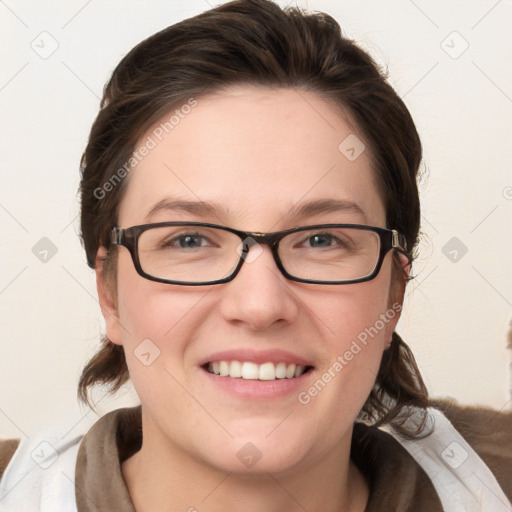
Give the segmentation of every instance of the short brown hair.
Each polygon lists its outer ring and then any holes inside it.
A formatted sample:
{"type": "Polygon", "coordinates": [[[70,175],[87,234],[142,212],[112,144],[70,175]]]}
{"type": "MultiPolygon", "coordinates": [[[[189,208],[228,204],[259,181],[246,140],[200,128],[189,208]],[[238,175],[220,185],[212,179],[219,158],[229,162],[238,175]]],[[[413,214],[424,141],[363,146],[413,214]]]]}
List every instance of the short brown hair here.
{"type": "MultiPolygon", "coordinates": [[[[236,0],[166,28],[138,44],[118,64],[105,88],[100,111],[91,129],[89,141],[81,160],[81,235],[89,266],[94,267],[97,250],[101,246],[110,247],[109,229],[116,224],[119,205],[125,189],[126,178],[118,186],[106,187],[129,160],[139,140],[154,123],[175,106],[234,84],[250,84],[268,87],[290,87],[304,91],[311,91],[345,109],[355,121],[369,149],[385,205],[387,225],[404,233],[409,248],[414,248],[419,237],[420,207],[416,181],[422,156],[421,143],[408,109],[387,81],[386,75],[368,54],[342,34],[339,24],[326,13],[308,13],[296,8],[282,9],[269,0],[236,0]]],[[[400,428],[404,406],[427,407],[428,395],[411,351],[395,332],[390,348],[385,351],[375,385],[361,412],[379,424],[391,422],[400,428]]],[[[89,403],[89,387],[98,384],[107,385],[113,393],[129,379],[123,348],[110,342],[105,336],[99,350],[84,368],[79,384],[79,397],[89,403]]],[[[109,250],[104,266],[106,272],[115,273],[115,262],[109,250]]],[[[406,280],[401,265],[394,258],[394,276],[406,280]]],[[[404,428],[404,434],[416,435],[404,428]]]]}

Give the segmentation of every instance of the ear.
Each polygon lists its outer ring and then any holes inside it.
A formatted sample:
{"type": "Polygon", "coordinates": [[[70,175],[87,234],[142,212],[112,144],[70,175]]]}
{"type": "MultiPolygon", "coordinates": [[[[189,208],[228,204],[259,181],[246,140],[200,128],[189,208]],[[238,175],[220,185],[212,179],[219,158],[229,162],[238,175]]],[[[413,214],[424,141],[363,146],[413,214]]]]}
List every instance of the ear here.
{"type": "MultiPolygon", "coordinates": [[[[400,318],[401,315],[407,280],[405,279],[409,277],[410,269],[410,263],[408,257],[401,253],[398,254],[401,270],[403,274],[403,279],[398,279],[392,276],[393,281],[391,284],[388,304],[388,308],[385,314],[387,319],[389,319],[386,328],[386,348],[389,348],[392,339],[392,335],[400,318]]],[[[393,261],[393,265],[395,265],[395,261],[393,261]]]]}
{"type": "Polygon", "coordinates": [[[104,317],[106,328],[106,335],[111,342],[120,345],[122,344],[121,328],[116,301],[116,291],[112,279],[108,279],[104,272],[104,262],[107,255],[107,250],[104,246],[100,246],[97,252],[95,260],[96,283],[99,301],[103,317],[104,317]]]}

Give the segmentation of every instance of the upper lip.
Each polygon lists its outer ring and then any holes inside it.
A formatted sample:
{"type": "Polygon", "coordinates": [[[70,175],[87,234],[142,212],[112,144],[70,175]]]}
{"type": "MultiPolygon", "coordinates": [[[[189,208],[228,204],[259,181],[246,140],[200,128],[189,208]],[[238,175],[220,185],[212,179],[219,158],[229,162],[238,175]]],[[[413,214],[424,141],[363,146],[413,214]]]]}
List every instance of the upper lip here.
{"type": "Polygon", "coordinates": [[[238,361],[242,362],[247,361],[253,362],[257,364],[262,364],[268,362],[278,363],[283,361],[286,365],[293,364],[307,366],[312,366],[310,362],[304,358],[297,355],[291,352],[279,349],[264,350],[244,349],[232,349],[230,350],[216,352],[202,359],[199,363],[200,366],[213,362],[224,361],[238,361]]]}

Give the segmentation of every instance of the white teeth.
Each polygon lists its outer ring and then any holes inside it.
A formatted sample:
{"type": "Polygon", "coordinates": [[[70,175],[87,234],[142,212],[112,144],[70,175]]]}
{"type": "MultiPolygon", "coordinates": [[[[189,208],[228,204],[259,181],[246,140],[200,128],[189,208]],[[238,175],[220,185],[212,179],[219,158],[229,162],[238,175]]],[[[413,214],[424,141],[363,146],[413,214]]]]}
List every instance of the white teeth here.
{"type": "Polygon", "coordinates": [[[220,375],[223,376],[228,376],[229,374],[229,363],[225,361],[220,361],[219,363],[219,367],[220,375]]]}
{"type": "Polygon", "coordinates": [[[229,376],[233,378],[238,378],[242,377],[242,363],[238,361],[231,361],[230,367],[229,376]]]}
{"type": "Polygon", "coordinates": [[[281,379],[286,377],[286,364],[283,362],[281,362],[277,364],[275,370],[275,377],[277,378],[281,378],[281,379]]]}
{"type": "Polygon", "coordinates": [[[244,362],[242,365],[242,378],[245,379],[249,379],[254,380],[258,379],[259,373],[259,369],[257,364],[256,363],[248,362],[244,362]]]}
{"type": "Polygon", "coordinates": [[[229,361],[223,360],[208,364],[208,372],[224,377],[241,378],[248,380],[261,380],[270,381],[279,379],[299,377],[305,372],[306,367],[302,365],[288,364],[281,362],[275,364],[272,362],[267,362],[260,365],[256,363],[247,361],[243,362],[237,361],[229,361]]]}
{"type": "Polygon", "coordinates": [[[259,371],[259,380],[275,380],[276,377],[275,372],[275,366],[272,362],[268,362],[261,365],[260,364],[259,371]]]}
{"type": "Polygon", "coordinates": [[[294,377],[298,377],[304,373],[305,367],[301,365],[298,365],[296,368],[294,373],[294,377]]]}
{"type": "Polygon", "coordinates": [[[292,364],[288,366],[286,370],[286,378],[293,378],[295,374],[296,365],[294,364],[292,364]]]}

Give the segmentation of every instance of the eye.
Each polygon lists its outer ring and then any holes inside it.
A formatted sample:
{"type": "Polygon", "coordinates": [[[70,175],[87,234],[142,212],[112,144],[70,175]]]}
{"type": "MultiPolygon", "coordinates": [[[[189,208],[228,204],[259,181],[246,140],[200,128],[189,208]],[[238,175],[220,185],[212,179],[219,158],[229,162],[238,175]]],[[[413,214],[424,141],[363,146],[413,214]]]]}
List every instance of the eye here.
{"type": "Polygon", "coordinates": [[[181,249],[204,247],[206,245],[212,245],[208,243],[203,244],[202,242],[208,240],[204,236],[198,233],[186,233],[180,235],[169,238],[162,243],[163,248],[171,247],[175,247],[181,249]]]}
{"type": "Polygon", "coordinates": [[[319,248],[327,248],[331,247],[342,248],[348,248],[350,244],[349,240],[342,236],[336,236],[330,233],[315,233],[308,236],[303,243],[306,247],[319,248]]]}
{"type": "Polygon", "coordinates": [[[332,243],[334,238],[332,235],[323,233],[318,233],[320,234],[315,234],[310,236],[308,239],[310,246],[315,247],[322,247],[331,246],[332,243]]]}

